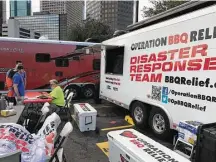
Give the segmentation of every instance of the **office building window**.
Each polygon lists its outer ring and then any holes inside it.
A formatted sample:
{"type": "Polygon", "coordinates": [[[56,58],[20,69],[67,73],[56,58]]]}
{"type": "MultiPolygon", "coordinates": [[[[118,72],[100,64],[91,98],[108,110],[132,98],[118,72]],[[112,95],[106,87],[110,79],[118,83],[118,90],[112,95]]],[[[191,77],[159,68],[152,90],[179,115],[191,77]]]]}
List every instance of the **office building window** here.
{"type": "Polygon", "coordinates": [[[31,1],[27,0],[17,1],[12,0],[14,1],[10,1],[10,15],[11,17],[18,16],[27,16],[31,15],[31,1]]]}

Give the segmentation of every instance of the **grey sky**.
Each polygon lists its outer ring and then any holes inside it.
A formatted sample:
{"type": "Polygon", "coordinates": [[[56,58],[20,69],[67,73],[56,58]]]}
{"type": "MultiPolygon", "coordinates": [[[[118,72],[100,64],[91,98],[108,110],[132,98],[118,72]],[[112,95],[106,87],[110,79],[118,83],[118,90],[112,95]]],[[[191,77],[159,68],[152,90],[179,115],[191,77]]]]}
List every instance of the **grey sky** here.
{"type": "Polygon", "coordinates": [[[141,11],[143,7],[143,6],[147,6],[148,7],[152,5],[149,3],[149,0],[139,0],[139,21],[144,19],[142,18],[141,14],[143,13],[141,11]]]}

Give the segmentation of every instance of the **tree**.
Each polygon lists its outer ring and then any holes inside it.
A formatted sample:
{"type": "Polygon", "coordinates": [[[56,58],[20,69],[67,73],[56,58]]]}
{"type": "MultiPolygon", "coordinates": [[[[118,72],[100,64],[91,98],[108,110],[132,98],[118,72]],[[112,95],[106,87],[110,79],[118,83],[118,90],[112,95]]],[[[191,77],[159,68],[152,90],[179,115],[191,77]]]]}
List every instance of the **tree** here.
{"type": "Polygon", "coordinates": [[[151,17],[165,11],[177,6],[178,6],[184,3],[188,2],[189,1],[177,0],[179,1],[173,0],[149,0],[149,1],[152,5],[152,7],[148,7],[144,6],[142,10],[143,14],[142,15],[143,18],[150,17],[151,17]]]}
{"type": "Polygon", "coordinates": [[[84,41],[89,38],[97,39],[101,42],[112,37],[113,32],[108,25],[105,24],[98,20],[93,19],[89,18],[88,18],[85,20],[80,24],[76,24],[69,27],[68,32],[68,40],[75,41],[84,41]]]}

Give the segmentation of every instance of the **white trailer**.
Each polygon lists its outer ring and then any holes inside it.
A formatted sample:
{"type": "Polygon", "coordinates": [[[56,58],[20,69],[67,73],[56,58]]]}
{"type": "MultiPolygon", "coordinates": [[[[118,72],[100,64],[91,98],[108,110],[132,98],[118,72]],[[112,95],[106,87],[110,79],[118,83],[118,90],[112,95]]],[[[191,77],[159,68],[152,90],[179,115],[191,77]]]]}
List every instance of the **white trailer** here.
{"type": "Polygon", "coordinates": [[[132,116],[136,125],[140,127],[150,126],[154,134],[161,138],[165,138],[169,136],[171,129],[175,129],[180,120],[193,120],[205,123],[216,122],[216,6],[214,1],[192,1],[152,18],[128,27],[129,32],[102,42],[101,65],[100,92],[100,98],[114,103],[130,110],[132,116]]]}

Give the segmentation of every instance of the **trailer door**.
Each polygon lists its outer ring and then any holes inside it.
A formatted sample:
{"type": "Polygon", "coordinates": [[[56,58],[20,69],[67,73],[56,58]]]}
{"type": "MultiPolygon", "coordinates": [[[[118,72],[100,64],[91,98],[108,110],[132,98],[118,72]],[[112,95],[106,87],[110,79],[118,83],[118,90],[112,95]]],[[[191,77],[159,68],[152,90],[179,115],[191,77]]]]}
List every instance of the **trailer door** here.
{"type": "Polygon", "coordinates": [[[123,46],[112,46],[106,45],[102,53],[101,60],[101,65],[102,63],[101,70],[101,77],[100,90],[101,88],[100,95],[103,97],[105,97],[111,100],[117,104],[122,103],[123,103],[124,99],[124,98],[128,95],[124,93],[123,87],[125,83],[125,78],[123,77],[124,73],[124,55],[125,47],[123,46]]]}

